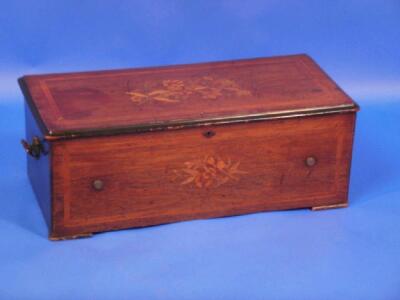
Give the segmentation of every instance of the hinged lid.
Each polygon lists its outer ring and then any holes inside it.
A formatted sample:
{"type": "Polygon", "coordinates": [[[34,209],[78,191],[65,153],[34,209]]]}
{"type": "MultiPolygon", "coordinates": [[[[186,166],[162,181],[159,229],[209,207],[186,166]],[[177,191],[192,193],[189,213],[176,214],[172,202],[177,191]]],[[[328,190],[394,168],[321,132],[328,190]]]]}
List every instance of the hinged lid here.
{"type": "Polygon", "coordinates": [[[318,66],[308,55],[293,55],[288,56],[160,67],[76,73],[38,75],[23,76],[19,82],[28,102],[42,126],[47,138],[90,136],[128,132],[168,129],[218,123],[225,123],[282,117],[295,117],[307,115],[358,110],[356,105],[318,66]]]}

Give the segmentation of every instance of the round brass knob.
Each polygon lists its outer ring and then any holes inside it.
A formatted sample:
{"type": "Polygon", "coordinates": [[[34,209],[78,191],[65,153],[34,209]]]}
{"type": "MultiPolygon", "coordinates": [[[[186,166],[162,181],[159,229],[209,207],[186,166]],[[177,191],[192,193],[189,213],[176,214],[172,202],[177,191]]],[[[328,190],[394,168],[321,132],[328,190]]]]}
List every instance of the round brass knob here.
{"type": "Polygon", "coordinates": [[[316,165],[317,161],[315,157],[311,156],[310,156],[306,158],[305,162],[308,167],[312,167],[316,165]]]}
{"type": "Polygon", "coordinates": [[[92,185],[94,189],[99,191],[103,189],[104,185],[104,182],[102,180],[96,179],[98,180],[94,180],[92,184],[92,185]]]}

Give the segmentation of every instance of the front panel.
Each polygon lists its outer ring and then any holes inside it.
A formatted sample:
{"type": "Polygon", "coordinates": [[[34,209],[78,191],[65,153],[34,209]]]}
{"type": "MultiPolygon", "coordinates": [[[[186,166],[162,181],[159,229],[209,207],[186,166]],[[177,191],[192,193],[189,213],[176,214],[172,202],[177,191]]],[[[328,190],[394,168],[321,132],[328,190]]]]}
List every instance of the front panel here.
{"type": "Polygon", "coordinates": [[[115,229],[152,225],[183,220],[223,216],[279,209],[287,209],[346,203],[355,113],[329,115],[256,122],[137,134],[58,141],[53,144],[53,212],[54,224],[52,236],[57,237],[115,229]]]}

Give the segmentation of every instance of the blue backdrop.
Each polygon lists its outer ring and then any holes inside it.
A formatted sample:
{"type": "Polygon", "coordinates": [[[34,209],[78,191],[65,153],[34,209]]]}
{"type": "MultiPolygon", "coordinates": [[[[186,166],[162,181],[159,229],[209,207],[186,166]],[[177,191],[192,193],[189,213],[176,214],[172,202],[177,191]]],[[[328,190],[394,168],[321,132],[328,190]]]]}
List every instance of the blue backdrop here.
{"type": "Polygon", "coordinates": [[[0,299],[364,299],[400,299],[400,0],[270,1],[148,1],[2,1],[0,13],[0,160],[0,299]],[[61,242],[47,241],[47,230],[25,173],[26,161],[18,140],[24,136],[23,100],[16,83],[16,78],[27,73],[132,67],[231,59],[308,52],[362,106],[357,125],[351,181],[350,208],[317,212],[305,210],[262,213],[238,217],[186,222],[140,229],[97,234],[93,238],[61,242]]]}

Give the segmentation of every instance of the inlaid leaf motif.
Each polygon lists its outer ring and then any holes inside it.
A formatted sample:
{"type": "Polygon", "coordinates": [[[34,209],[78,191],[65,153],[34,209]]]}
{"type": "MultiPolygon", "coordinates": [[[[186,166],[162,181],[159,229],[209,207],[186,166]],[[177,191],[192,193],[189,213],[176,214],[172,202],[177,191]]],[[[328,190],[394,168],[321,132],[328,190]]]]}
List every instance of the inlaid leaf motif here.
{"type": "Polygon", "coordinates": [[[188,161],[183,164],[183,168],[174,170],[174,181],[180,182],[181,185],[193,185],[198,188],[218,187],[230,181],[237,181],[240,179],[240,175],[248,173],[239,169],[240,161],[234,162],[229,159],[225,161],[221,158],[216,156],[206,156],[202,159],[193,161],[188,161]]]}
{"type": "Polygon", "coordinates": [[[126,93],[130,98],[133,103],[142,104],[151,102],[166,103],[177,103],[188,99],[195,96],[208,100],[215,100],[223,96],[239,97],[240,96],[251,96],[251,91],[241,88],[235,81],[228,79],[216,79],[210,76],[202,76],[204,77],[181,80],[176,79],[170,80],[164,80],[157,84],[154,89],[142,89],[128,90],[126,93]]]}

